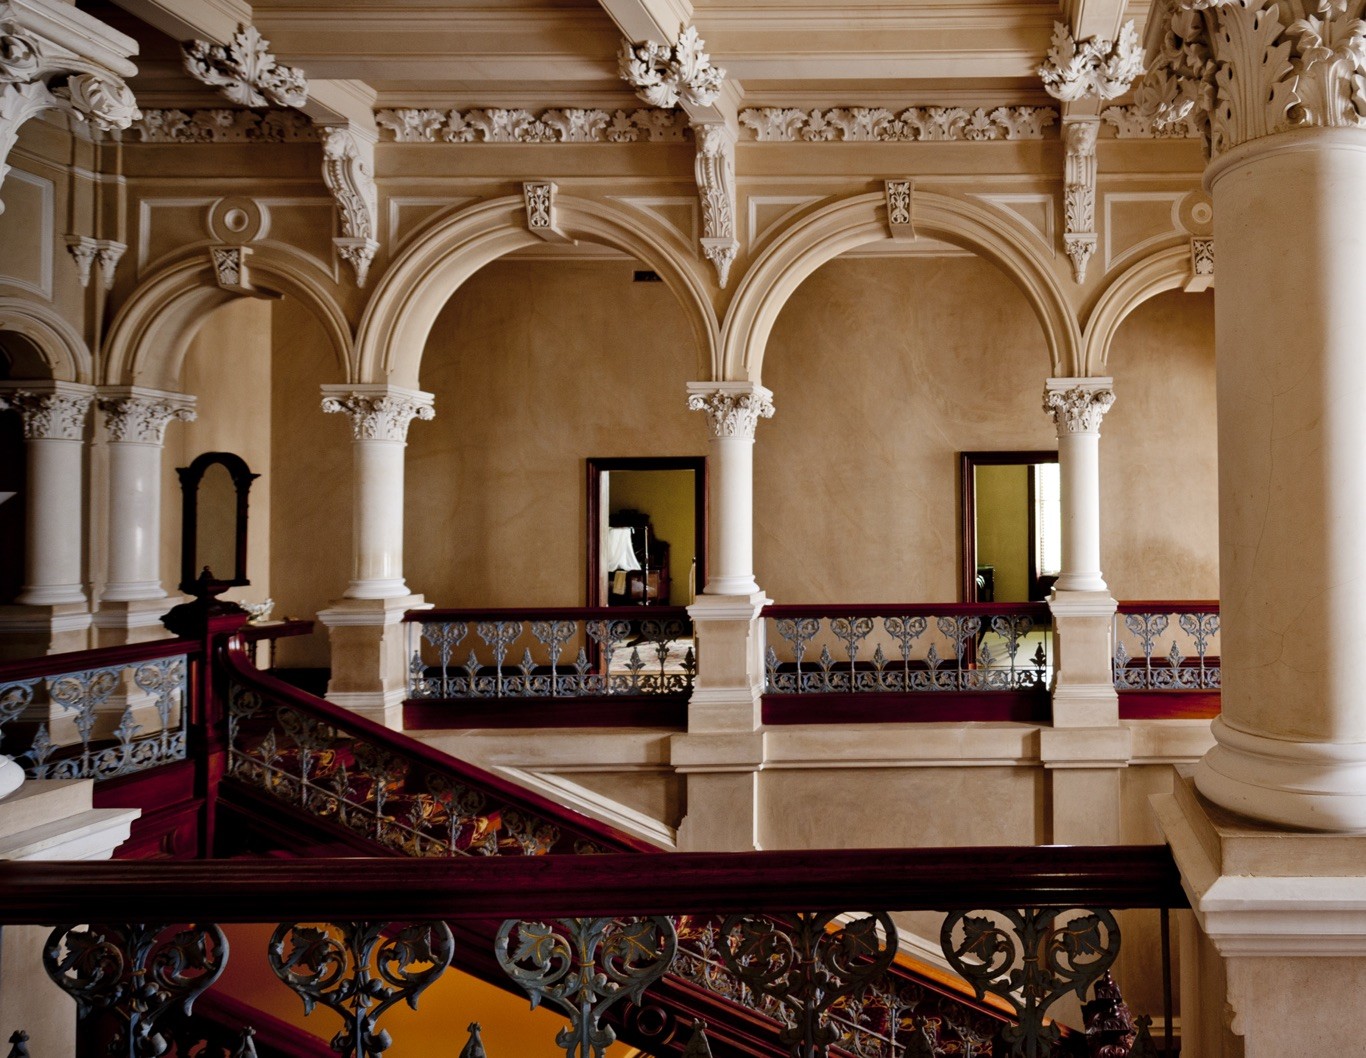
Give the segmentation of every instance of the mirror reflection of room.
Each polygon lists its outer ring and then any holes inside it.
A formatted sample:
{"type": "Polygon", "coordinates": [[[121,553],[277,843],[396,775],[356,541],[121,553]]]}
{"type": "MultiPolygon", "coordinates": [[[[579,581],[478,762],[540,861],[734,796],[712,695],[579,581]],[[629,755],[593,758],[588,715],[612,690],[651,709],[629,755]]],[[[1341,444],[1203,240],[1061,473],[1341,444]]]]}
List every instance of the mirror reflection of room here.
{"type": "Polygon", "coordinates": [[[696,478],[692,469],[669,470],[612,470],[605,473],[606,545],[607,605],[688,605],[693,601],[696,554],[694,495],[696,478]]]}
{"type": "Polygon", "coordinates": [[[972,556],[965,556],[971,563],[974,591],[967,601],[986,602],[1025,602],[1046,600],[1061,569],[1061,517],[1059,472],[1056,457],[1046,453],[1031,460],[1002,454],[1000,463],[992,461],[992,453],[976,454],[970,467],[972,495],[972,556]]]}

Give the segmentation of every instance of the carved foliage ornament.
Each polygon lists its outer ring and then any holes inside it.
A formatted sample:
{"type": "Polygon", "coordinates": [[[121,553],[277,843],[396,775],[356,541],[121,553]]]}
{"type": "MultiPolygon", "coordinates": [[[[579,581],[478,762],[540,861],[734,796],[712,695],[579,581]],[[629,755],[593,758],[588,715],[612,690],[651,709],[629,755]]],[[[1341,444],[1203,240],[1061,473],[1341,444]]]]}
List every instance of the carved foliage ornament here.
{"type": "Polygon", "coordinates": [[[405,108],[376,111],[376,123],[389,131],[396,142],[513,143],[568,143],[677,142],[683,139],[687,124],[679,114],[664,109],[639,109],[632,112],[566,108],[545,110],[539,114],[523,109],[474,109],[466,111],[405,108]]]}
{"type": "Polygon", "coordinates": [[[308,101],[307,81],[302,70],[281,65],[269,50],[269,44],[254,26],[243,26],[227,45],[217,45],[201,40],[188,41],[183,47],[185,71],[203,83],[217,87],[231,101],[245,107],[279,106],[284,107],[301,107],[308,101]]]}
{"type": "Polygon", "coordinates": [[[186,111],[171,109],[144,110],[141,117],[130,125],[141,143],[191,142],[195,143],[297,142],[315,141],[319,138],[317,129],[304,115],[291,111],[271,111],[261,114],[248,110],[214,108],[186,111]]]}
{"type": "Polygon", "coordinates": [[[1165,28],[1159,54],[1135,98],[1160,129],[1193,122],[1206,137],[1207,150],[1213,156],[1247,141],[1298,127],[1366,127],[1366,0],[1326,0],[1299,19],[1292,16],[1307,9],[1264,0],[1173,0],[1164,11],[1165,28]]]}
{"type": "Polygon", "coordinates": [[[695,27],[687,26],[682,29],[676,44],[670,46],[648,41],[637,44],[624,42],[619,57],[619,73],[645,103],[651,106],[669,108],[682,104],[706,107],[712,105],[719,96],[726,70],[712,66],[695,27]]]}
{"type": "Polygon", "coordinates": [[[1064,121],[1064,137],[1066,152],[1064,190],[1065,231],[1064,244],[1072,264],[1076,282],[1084,283],[1089,261],[1098,243],[1095,220],[1097,160],[1095,154],[1099,123],[1094,117],[1064,121]]]}
{"type": "Polygon", "coordinates": [[[958,107],[913,107],[899,112],[877,107],[855,107],[805,111],[797,108],[750,108],[740,112],[739,121],[760,142],[878,142],[1014,140],[1043,138],[1043,129],[1057,121],[1058,111],[1044,107],[1006,107],[969,109],[958,107]]]}
{"type": "Polygon", "coordinates": [[[171,420],[192,421],[197,417],[193,407],[161,398],[133,395],[133,396],[99,399],[98,406],[105,416],[105,423],[112,441],[161,445],[164,441],[165,428],[171,420]]]}
{"type": "Polygon", "coordinates": [[[1122,95],[1143,71],[1143,52],[1133,20],[1124,23],[1117,41],[1094,37],[1079,41],[1075,40],[1068,26],[1061,22],[1055,22],[1050,49],[1044,61],[1037,69],[1046,91],[1055,98],[1067,102],[1093,97],[1112,99],[1122,95]]]}
{"type": "Polygon", "coordinates": [[[1181,121],[1160,127],[1154,124],[1154,115],[1146,113],[1137,105],[1106,107],[1101,113],[1102,120],[1115,128],[1116,139],[1149,139],[1199,138],[1204,135],[1200,128],[1189,115],[1181,121]]]}
{"type": "Polygon", "coordinates": [[[760,393],[730,393],[720,390],[709,393],[693,393],[688,396],[688,410],[706,411],[713,436],[720,438],[735,437],[753,439],[758,420],[762,418],[771,418],[775,411],[770,396],[760,393]]]}
{"type": "Polygon", "coordinates": [[[334,241],[340,256],[354,267],[359,287],[364,287],[370,265],[380,245],[375,237],[378,194],[373,176],[373,140],[360,137],[352,128],[337,126],[322,129],[324,181],[336,202],[343,234],[334,241]]]}
{"type": "Polygon", "coordinates": [[[1051,415],[1060,432],[1077,433],[1097,431],[1105,414],[1114,403],[1115,395],[1110,389],[1095,389],[1083,386],[1074,386],[1063,390],[1047,389],[1044,395],[1043,410],[1051,415]]]}
{"type": "Polygon", "coordinates": [[[84,436],[85,425],[93,397],[89,394],[43,393],[18,390],[8,394],[0,394],[0,408],[9,408],[18,412],[22,420],[24,438],[31,440],[81,440],[84,436]]]}
{"type": "Polygon", "coordinates": [[[351,418],[354,439],[361,440],[405,441],[409,424],[413,419],[430,420],[434,418],[434,409],[430,403],[415,396],[398,393],[375,395],[353,393],[342,397],[324,397],[322,404],[323,411],[329,413],[345,412],[351,418]]]}
{"type": "Polygon", "coordinates": [[[695,164],[695,172],[702,209],[703,230],[702,245],[704,254],[717,270],[719,286],[724,289],[727,283],[729,270],[739,250],[735,224],[736,196],[734,151],[736,135],[723,123],[708,123],[693,126],[698,146],[695,164]]]}

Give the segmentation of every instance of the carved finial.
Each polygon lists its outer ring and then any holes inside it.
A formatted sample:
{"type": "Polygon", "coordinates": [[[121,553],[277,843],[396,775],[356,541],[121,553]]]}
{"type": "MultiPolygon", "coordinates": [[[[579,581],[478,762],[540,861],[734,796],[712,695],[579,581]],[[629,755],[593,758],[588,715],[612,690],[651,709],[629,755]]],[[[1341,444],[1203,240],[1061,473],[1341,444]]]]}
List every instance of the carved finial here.
{"type": "Polygon", "coordinates": [[[700,1019],[693,1019],[693,1032],[680,1058],[713,1058],[706,1032],[706,1023],[700,1019]]]}
{"type": "Polygon", "coordinates": [[[470,1023],[468,1028],[469,1036],[467,1041],[460,1053],[459,1058],[487,1058],[481,1036],[481,1026],[479,1022],[470,1023]]]}
{"type": "Polygon", "coordinates": [[[671,108],[681,103],[705,107],[714,104],[720,93],[726,70],[712,66],[695,27],[687,26],[682,29],[676,43],[670,46],[648,41],[635,44],[624,41],[619,57],[619,71],[622,78],[634,89],[642,100],[651,106],[671,108]]]}
{"type": "Polygon", "coordinates": [[[1090,97],[1112,99],[1122,95],[1143,71],[1143,52],[1133,20],[1124,23],[1117,41],[1094,37],[1077,42],[1066,24],[1055,21],[1051,47],[1044,61],[1037,69],[1046,91],[1057,100],[1068,102],[1090,97]]]}
{"type": "Polygon", "coordinates": [[[183,45],[185,71],[203,83],[217,87],[231,102],[247,107],[279,106],[284,107],[301,107],[308,101],[307,81],[302,70],[281,65],[269,50],[269,44],[254,26],[241,26],[228,45],[217,45],[201,40],[190,41],[183,45]]]}

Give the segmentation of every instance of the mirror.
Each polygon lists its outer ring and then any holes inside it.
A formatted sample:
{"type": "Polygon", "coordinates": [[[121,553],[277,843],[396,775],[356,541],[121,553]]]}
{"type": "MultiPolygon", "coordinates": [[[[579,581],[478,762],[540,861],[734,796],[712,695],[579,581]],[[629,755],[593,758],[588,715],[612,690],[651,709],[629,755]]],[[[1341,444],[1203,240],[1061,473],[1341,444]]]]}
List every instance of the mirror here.
{"type": "Polygon", "coordinates": [[[706,457],[642,457],[588,460],[587,604],[593,606],[664,605],[689,606],[705,577],[706,489],[706,457]]]}
{"type": "Polygon", "coordinates": [[[965,602],[1011,602],[1042,601],[1050,592],[1061,566],[1060,530],[1061,516],[1057,453],[1053,451],[1022,451],[1014,452],[965,452],[960,455],[960,481],[963,536],[961,580],[961,596],[965,602]]]}
{"type": "Polygon", "coordinates": [[[182,486],[182,578],[179,590],[196,595],[202,571],[206,584],[220,589],[248,584],[246,560],[248,495],[252,481],[259,476],[251,472],[243,459],[233,453],[209,452],[198,456],[188,467],[176,468],[182,486]]]}

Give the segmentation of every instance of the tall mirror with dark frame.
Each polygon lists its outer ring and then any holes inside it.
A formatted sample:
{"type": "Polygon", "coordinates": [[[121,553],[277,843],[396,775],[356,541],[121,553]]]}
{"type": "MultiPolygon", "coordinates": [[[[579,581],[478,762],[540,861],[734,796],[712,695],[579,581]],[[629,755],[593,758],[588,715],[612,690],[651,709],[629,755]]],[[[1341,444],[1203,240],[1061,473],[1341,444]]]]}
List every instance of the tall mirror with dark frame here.
{"type": "Polygon", "coordinates": [[[706,457],[589,458],[588,463],[587,604],[591,606],[689,605],[705,575],[706,535],[706,457]]]}
{"type": "Polygon", "coordinates": [[[213,595],[227,587],[247,585],[247,542],[248,496],[252,481],[258,477],[239,455],[225,452],[208,452],[196,457],[188,467],[177,468],[182,490],[182,565],[180,590],[194,595],[210,588],[213,595]]]}
{"type": "Polygon", "coordinates": [[[1061,521],[1059,476],[1056,451],[1002,451],[994,452],[963,452],[960,457],[962,532],[961,594],[964,602],[1034,602],[1046,599],[1060,570],[1061,554],[1060,539],[1061,521]]]}

